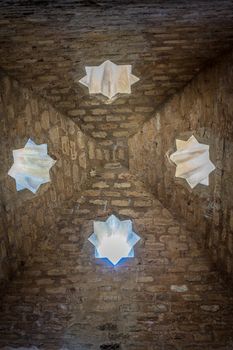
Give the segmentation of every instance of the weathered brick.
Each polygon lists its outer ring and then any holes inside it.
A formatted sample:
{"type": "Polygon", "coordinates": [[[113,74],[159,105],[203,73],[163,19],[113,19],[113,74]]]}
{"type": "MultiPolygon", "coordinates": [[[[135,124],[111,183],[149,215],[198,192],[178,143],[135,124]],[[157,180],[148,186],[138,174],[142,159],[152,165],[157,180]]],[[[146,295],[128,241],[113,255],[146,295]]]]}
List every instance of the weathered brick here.
{"type": "Polygon", "coordinates": [[[201,309],[207,312],[215,312],[219,311],[220,308],[219,305],[201,305],[201,307],[200,305],[201,309]]]}
{"type": "Polygon", "coordinates": [[[92,132],[92,136],[95,138],[106,138],[107,134],[107,133],[103,131],[98,131],[100,132],[92,132]]]}
{"type": "Polygon", "coordinates": [[[88,201],[92,204],[97,205],[106,205],[107,201],[106,200],[96,199],[94,200],[92,200],[88,201]]]}
{"type": "Polygon", "coordinates": [[[130,188],[131,186],[131,184],[126,182],[125,183],[121,182],[123,183],[114,183],[114,188],[125,188],[123,189],[127,188],[130,188]]]}
{"type": "Polygon", "coordinates": [[[106,182],[102,181],[95,183],[91,186],[94,188],[101,188],[99,189],[105,188],[109,188],[109,186],[106,182]]]}
{"type": "Polygon", "coordinates": [[[112,200],[111,203],[113,205],[121,207],[125,207],[129,206],[129,201],[127,200],[112,200]]]}
{"type": "Polygon", "coordinates": [[[171,285],[171,287],[170,287],[173,292],[182,293],[188,291],[188,287],[185,285],[171,285]]]}

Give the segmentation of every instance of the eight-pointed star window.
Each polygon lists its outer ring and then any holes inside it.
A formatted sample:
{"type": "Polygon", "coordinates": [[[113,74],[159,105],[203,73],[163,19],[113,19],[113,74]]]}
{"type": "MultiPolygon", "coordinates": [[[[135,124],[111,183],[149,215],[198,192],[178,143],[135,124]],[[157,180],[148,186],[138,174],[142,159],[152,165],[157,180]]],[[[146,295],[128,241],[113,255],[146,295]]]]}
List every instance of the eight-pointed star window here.
{"type": "Polygon", "coordinates": [[[128,220],[120,221],[116,216],[112,215],[105,221],[107,222],[94,221],[94,233],[89,237],[89,241],[95,246],[95,258],[107,258],[114,266],[123,258],[129,258],[134,257],[134,245],[141,239],[132,229],[132,221],[128,220]]]}
{"type": "Polygon", "coordinates": [[[139,78],[132,74],[132,65],[117,65],[112,62],[108,60],[98,66],[85,66],[86,76],[79,80],[80,83],[88,87],[90,94],[102,94],[110,99],[114,97],[116,94],[120,93],[131,94],[131,86],[139,80],[139,78]]]}

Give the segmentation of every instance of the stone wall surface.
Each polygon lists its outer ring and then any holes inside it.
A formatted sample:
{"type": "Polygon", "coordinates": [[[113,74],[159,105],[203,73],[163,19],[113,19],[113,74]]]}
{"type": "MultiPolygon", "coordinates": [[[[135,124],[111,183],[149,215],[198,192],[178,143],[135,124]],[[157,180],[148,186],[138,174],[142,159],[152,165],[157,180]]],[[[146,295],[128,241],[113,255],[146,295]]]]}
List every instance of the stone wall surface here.
{"type": "Polygon", "coordinates": [[[113,161],[117,160],[127,166],[127,138],[141,128],[143,122],[154,115],[156,108],[191,80],[194,75],[211,59],[233,47],[233,4],[231,0],[188,0],[171,1],[167,0],[135,0],[121,1],[91,0],[75,1],[71,0],[43,1],[13,1],[1,1],[0,24],[0,65],[12,76],[33,89],[36,94],[42,96],[57,109],[74,120],[84,132],[95,138],[105,150],[105,157],[113,161]],[[133,68],[133,73],[140,78],[139,82],[132,86],[132,95],[122,95],[110,102],[101,95],[90,96],[87,88],[77,82],[85,75],[85,66],[101,65],[107,58],[118,64],[130,64],[133,68]]]}
{"type": "Polygon", "coordinates": [[[232,274],[233,235],[232,180],[233,157],[232,140],[232,54],[199,74],[184,90],[158,109],[164,102],[191,80],[208,61],[232,47],[233,37],[233,4],[232,0],[190,1],[89,0],[25,1],[15,0],[1,3],[0,24],[0,66],[18,81],[10,79],[2,72],[0,79],[1,102],[0,139],[0,233],[1,279],[12,279],[0,291],[0,350],[41,350],[233,350],[233,300],[232,291],[221,278],[214,260],[222,271],[232,274]],[[133,221],[134,231],[142,237],[135,247],[135,258],[122,260],[115,268],[106,261],[94,258],[94,247],[87,239],[93,232],[93,220],[105,220],[112,214],[133,221]],[[6,175],[12,164],[12,150],[23,147],[30,136],[37,143],[48,143],[48,154],[58,161],[51,170],[51,182],[42,186],[35,196],[27,191],[16,192],[14,180],[6,175]],[[174,151],[176,138],[187,139],[193,133],[199,141],[210,144],[210,157],[218,168],[210,175],[210,187],[199,186],[192,192],[183,180],[174,178],[175,168],[168,160],[167,155],[174,151]],[[122,95],[110,102],[100,95],[90,96],[87,89],[77,82],[85,75],[84,65],[98,65],[108,58],[118,64],[132,64],[134,73],[141,80],[133,86],[131,95],[122,95]],[[203,244],[203,240],[210,249],[210,256],[203,244]]]}
{"type": "Polygon", "coordinates": [[[200,73],[182,92],[176,95],[165,104],[152,119],[145,123],[141,131],[132,137],[129,142],[129,148],[130,170],[135,173],[148,184],[151,189],[166,206],[170,208],[180,217],[184,218],[198,239],[202,239],[210,250],[213,258],[223,272],[231,276],[233,271],[233,182],[232,172],[233,164],[233,106],[233,92],[232,88],[233,70],[233,54],[231,53],[200,73]],[[217,168],[210,176],[210,187],[199,185],[192,190],[183,179],[175,178],[175,166],[169,159],[169,155],[176,150],[175,143],[176,139],[186,140],[193,134],[201,143],[210,144],[210,158],[217,168]]]}
{"type": "Polygon", "coordinates": [[[54,222],[54,208],[60,205],[65,200],[71,197],[74,192],[78,192],[84,188],[90,176],[91,167],[95,164],[95,153],[97,149],[95,142],[83,134],[79,128],[71,120],[67,119],[41,99],[36,99],[30,90],[23,88],[15,81],[9,79],[5,74],[1,73],[0,83],[1,89],[0,151],[0,160],[1,222],[0,251],[1,261],[0,280],[9,275],[19,266],[24,265],[26,256],[31,254],[37,238],[47,238],[50,234],[50,228],[54,222]],[[48,154],[57,161],[50,171],[51,181],[47,184],[42,185],[35,195],[26,189],[17,193],[14,179],[7,175],[9,170],[13,163],[12,150],[23,148],[29,137],[38,144],[48,143],[48,154]]]}
{"type": "Polygon", "coordinates": [[[53,234],[47,241],[39,244],[34,254],[34,261],[26,266],[23,275],[13,280],[1,300],[0,313],[0,348],[37,348],[41,350],[161,350],[213,350],[231,350],[233,345],[232,329],[233,325],[233,300],[232,293],[221,281],[205,250],[201,249],[185,226],[181,225],[127,169],[108,166],[96,175],[88,189],[82,192],[82,197],[67,201],[62,207],[56,209],[56,224],[53,229],[53,234]],[[132,218],[134,231],[142,237],[135,247],[135,258],[123,260],[115,267],[105,261],[94,258],[94,247],[87,239],[93,232],[93,220],[104,221],[113,212],[122,220],[132,218]]]}

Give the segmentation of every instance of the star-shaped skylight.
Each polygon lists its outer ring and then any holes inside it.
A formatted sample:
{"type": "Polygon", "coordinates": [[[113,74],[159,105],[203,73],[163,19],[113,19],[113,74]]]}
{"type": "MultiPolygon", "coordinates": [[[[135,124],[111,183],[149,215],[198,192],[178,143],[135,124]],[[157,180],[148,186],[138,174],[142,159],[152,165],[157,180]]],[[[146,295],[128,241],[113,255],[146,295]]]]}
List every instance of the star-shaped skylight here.
{"type": "Polygon", "coordinates": [[[120,221],[116,216],[112,215],[104,222],[98,221],[94,221],[94,233],[89,237],[89,241],[95,246],[95,258],[107,258],[114,266],[123,258],[129,258],[134,257],[134,245],[141,239],[137,234],[133,232],[132,227],[132,221],[128,220],[120,221]]]}
{"type": "Polygon", "coordinates": [[[49,172],[50,168],[54,165],[56,161],[51,158],[47,153],[47,144],[36,145],[30,138],[23,149],[13,150],[13,154],[14,162],[13,166],[9,170],[8,174],[15,179],[16,183],[16,187],[17,191],[27,189],[34,193],[37,191],[41,184],[46,183],[50,181],[50,176],[49,172]]]}
{"type": "Polygon", "coordinates": [[[117,93],[131,94],[131,86],[139,80],[135,75],[131,74],[132,70],[132,65],[117,65],[112,62],[108,60],[98,66],[85,66],[86,76],[79,80],[80,83],[88,87],[90,94],[102,94],[110,99],[114,97],[117,93]]]}
{"type": "Polygon", "coordinates": [[[193,188],[199,183],[208,186],[209,184],[209,175],[215,168],[214,164],[210,161],[209,156],[209,145],[199,143],[193,135],[186,141],[176,140],[177,151],[170,156],[170,158],[177,166],[175,176],[186,179],[190,187],[193,188]]]}

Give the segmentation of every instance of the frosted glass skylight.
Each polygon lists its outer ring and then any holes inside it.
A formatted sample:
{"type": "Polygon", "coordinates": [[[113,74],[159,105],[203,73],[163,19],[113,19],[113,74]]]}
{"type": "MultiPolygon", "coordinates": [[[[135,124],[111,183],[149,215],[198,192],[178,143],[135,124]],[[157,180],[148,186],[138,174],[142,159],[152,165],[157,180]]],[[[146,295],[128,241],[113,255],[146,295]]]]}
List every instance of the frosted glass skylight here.
{"type": "Polygon", "coordinates": [[[80,83],[88,87],[90,94],[102,94],[110,99],[114,97],[116,94],[120,93],[131,94],[131,86],[139,80],[136,76],[132,74],[132,65],[117,65],[112,62],[108,60],[98,66],[85,66],[86,76],[79,80],[80,83]]]}
{"type": "Polygon", "coordinates": [[[51,158],[47,153],[47,144],[36,145],[30,138],[23,149],[13,150],[13,154],[14,162],[8,173],[12,177],[16,180],[16,187],[17,191],[27,189],[34,193],[39,189],[40,185],[46,183],[50,181],[50,176],[49,172],[50,168],[54,165],[56,161],[51,158]]]}
{"type": "Polygon", "coordinates": [[[198,142],[194,136],[192,136],[186,141],[176,140],[177,151],[175,153],[171,154],[170,158],[177,166],[175,176],[186,179],[190,187],[193,188],[199,183],[208,186],[209,184],[209,175],[215,168],[214,164],[210,161],[209,156],[209,145],[203,144],[198,142]]]}
{"type": "Polygon", "coordinates": [[[141,239],[132,229],[132,221],[128,220],[120,221],[116,216],[112,215],[104,222],[98,221],[94,221],[94,233],[89,237],[89,241],[95,246],[95,258],[107,258],[114,266],[123,258],[130,258],[134,257],[134,245],[141,239]]]}

